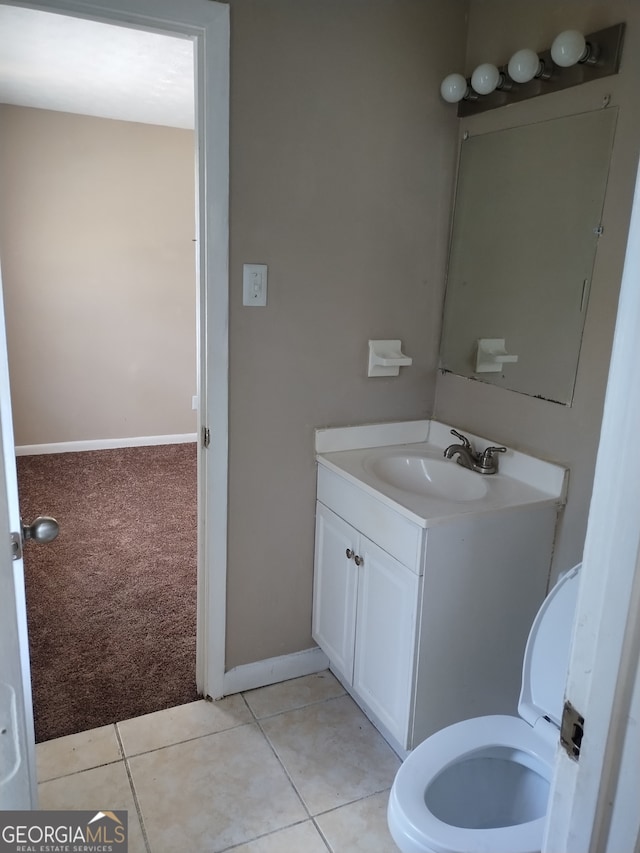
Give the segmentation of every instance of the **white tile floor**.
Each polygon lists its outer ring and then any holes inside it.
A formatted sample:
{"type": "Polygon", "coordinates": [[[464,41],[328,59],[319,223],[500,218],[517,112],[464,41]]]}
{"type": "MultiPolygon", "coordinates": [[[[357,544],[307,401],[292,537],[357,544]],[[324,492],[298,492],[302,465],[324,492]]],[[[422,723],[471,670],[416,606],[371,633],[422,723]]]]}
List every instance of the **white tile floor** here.
{"type": "Polygon", "coordinates": [[[233,851],[242,853],[398,853],[385,824],[388,792],[400,762],[396,756],[329,671],[237,695],[214,703],[200,701],[37,745],[40,807],[46,809],[128,809],[129,815],[130,853],[175,853],[180,850],[233,851]]]}

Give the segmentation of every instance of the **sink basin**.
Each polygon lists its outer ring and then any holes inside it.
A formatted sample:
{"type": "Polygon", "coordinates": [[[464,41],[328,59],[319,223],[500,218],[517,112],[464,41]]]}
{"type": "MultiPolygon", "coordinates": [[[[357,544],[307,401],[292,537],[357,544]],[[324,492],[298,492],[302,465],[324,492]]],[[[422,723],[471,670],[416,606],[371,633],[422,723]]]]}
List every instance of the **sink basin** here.
{"type": "Polygon", "coordinates": [[[373,460],[367,467],[379,479],[395,488],[420,496],[435,497],[452,501],[471,501],[483,498],[487,492],[487,486],[483,476],[462,467],[452,460],[436,459],[432,457],[409,452],[388,454],[373,460]]]}

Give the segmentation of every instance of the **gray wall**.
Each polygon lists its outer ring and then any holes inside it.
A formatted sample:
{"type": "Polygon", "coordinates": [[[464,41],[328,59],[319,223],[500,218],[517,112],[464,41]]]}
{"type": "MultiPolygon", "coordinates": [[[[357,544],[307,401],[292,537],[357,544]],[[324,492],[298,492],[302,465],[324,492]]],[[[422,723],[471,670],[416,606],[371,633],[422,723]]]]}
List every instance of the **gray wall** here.
{"type": "Polygon", "coordinates": [[[454,113],[439,97],[440,79],[464,60],[466,2],[400,0],[231,0],[231,144],[230,455],[227,667],[310,648],[315,486],[314,427],[429,417],[433,402],[457,125],[454,113]],[[366,378],[368,338],[400,338],[415,362],[397,378],[366,378]],[[241,307],[242,262],[269,264],[269,297],[266,309],[241,307]]]}
{"type": "Polygon", "coordinates": [[[621,74],[575,88],[486,113],[460,123],[460,129],[477,133],[600,108],[607,93],[620,109],[604,211],[604,235],[600,238],[583,338],[573,405],[569,408],[452,375],[440,375],[437,381],[435,416],[505,444],[568,465],[571,471],[568,501],[561,524],[554,559],[553,574],[581,560],[590,500],[607,375],[640,141],[640,115],[637,86],[640,79],[640,3],[617,0],[527,3],[510,0],[472,0],[469,23],[466,70],[468,74],[482,61],[504,64],[515,50],[525,46],[540,50],[548,48],[556,35],[565,28],[579,28],[587,33],[625,20],[627,25],[621,74]]]}
{"type": "Polygon", "coordinates": [[[193,131],[0,104],[0,240],[16,445],[193,433],[197,424],[191,396],[196,393],[196,318],[194,144],[193,131]]]}

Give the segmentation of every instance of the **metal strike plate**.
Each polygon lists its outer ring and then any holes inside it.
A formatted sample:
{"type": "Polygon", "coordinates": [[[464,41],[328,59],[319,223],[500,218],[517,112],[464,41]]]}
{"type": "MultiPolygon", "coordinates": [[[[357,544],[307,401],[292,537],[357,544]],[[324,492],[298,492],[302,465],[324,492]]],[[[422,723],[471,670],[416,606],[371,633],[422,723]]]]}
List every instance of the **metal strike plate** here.
{"type": "Polygon", "coordinates": [[[569,756],[573,759],[577,761],[580,754],[581,744],[584,733],[584,717],[573,707],[569,701],[565,701],[561,724],[560,737],[562,746],[569,756]]]}
{"type": "Polygon", "coordinates": [[[21,533],[13,532],[10,536],[12,551],[12,560],[15,561],[22,559],[23,555],[22,548],[22,537],[21,533]]]}

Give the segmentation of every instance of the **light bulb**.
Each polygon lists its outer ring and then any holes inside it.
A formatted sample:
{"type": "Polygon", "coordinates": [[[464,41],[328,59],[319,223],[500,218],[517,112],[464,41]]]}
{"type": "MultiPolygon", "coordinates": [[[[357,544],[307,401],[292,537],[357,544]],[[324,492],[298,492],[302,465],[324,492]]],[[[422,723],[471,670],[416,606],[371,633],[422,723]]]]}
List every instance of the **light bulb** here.
{"type": "Polygon", "coordinates": [[[471,79],[471,86],[478,94],[487,95],[494,91],[500,82],[500,73],[497,67],[490,63],[483,63],[476,68],[473,73],[471,79]]]}
{"type": "Polygon", "coordinates": [[[443,79],[440,89],[441,95],[445,101],[452,103],[456,103],[463,99],[467,93],[468,89],[467,81],[463,75],[458,73],[452,73],[443,79]]]}
{"type": "Polygon", "coordinates": [[[508,71],[509,75],[515,82],[523,84],[532,80],[539,72],[541,63],[538,55],[532,50],[526,48],[516,52],[511,58],[508,64],[508,71]]]}
{"type": "Polygon", "coordinates": [[[576,30],[568,30],[559,34],[554,41],[551,48],[551,55],[553,60],[558,66],[567,67],[574,65],[580,61],[588,58],[589,53],[583,34],[576,30]]]}

